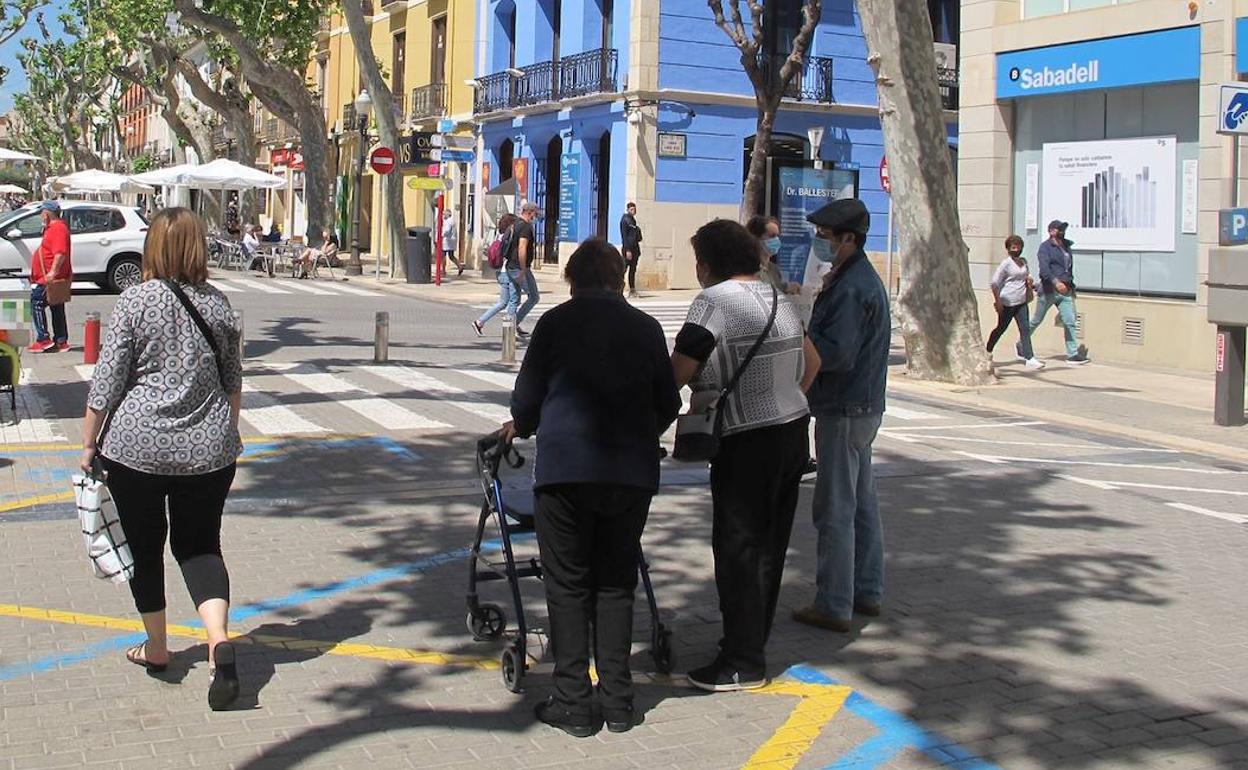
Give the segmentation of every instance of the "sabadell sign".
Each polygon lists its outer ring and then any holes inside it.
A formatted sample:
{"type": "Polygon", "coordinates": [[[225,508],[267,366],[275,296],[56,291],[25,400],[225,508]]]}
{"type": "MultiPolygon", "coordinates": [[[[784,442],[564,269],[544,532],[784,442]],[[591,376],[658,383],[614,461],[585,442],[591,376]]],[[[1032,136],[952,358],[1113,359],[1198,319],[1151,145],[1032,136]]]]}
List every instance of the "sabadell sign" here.
{"type": "Polygon", "coordinates": [[[1050,47],[1003,53],[997,55],[997,98],[1001,99],[1199,80],[1200,50],[1199,27],[1192,26],[1142,34],[1103,39],[1050,47]]]}

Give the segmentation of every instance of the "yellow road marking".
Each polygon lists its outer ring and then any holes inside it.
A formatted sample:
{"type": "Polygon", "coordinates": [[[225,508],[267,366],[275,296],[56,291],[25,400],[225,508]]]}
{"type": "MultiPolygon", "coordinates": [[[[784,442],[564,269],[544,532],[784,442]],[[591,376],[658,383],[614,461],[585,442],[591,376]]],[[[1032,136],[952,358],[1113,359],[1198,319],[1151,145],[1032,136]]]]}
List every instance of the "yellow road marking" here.
{"type": "MultiPolygon", "coordinates": [[[[267,634],[244,633],[231,635],[235,641],[294,651],[307,651],[337,656],[372,659],[423,665],[448,666],[464,666],[481,669],[498,669],[498,661],[491,659],[430,651],[358,643],[323,641],[267,634]]],[[[142,621],[114,617],[5,604],[0,604],[0,616],[37,620],[123,631],[144,631],[142,621]]],[[[208,636],[203,629],[184,625],[171,624],[167,626],[168,635],[206,640],[208,636]]]]}
{"type": "Polygon", "coordinates": [[[814,741],[841,708],[853,688],[837,685],[817,685],[782,680],[773,682],[766,687],[752,692],[763,694],[797,696],[800,700],[787,720],[749,759],[741,770],[792,770],[811,747],[814,741]]]}
{"type": "Polygon", "coordinates": [[[43,451],[72,450],[76,451],[81,449],[81,444],[73,444],[66,442],[58,443],[26,444],[0,444],[0,453],[9,452],[30,452],[43,451]]]}
{"type": "Polygon", "coordinates": [[[22,498],[11,502],[0,504],[0,513],[34,506],[47,503],[74,501],[74,492],[65,492],[22,498]]]}

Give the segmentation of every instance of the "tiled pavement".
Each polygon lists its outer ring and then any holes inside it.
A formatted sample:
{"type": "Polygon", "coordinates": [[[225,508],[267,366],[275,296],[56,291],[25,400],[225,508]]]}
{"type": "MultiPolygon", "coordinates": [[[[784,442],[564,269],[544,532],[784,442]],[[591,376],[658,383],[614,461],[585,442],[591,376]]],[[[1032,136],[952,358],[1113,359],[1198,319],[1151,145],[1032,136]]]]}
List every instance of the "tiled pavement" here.
{"type": "MultiPolygon", "coordinates": [[[[223,534],[234,594],[234,629],[256,643],[243,645],[244,698],[237,712],[208,712],[204,652],[196,626],[175,628],[176,663],[167,677],[154,679],[122,659],[124,647],[141,639],[127,590],[90,579],[67,503],[31,500],[63,491],[86,382],[70,364],[40,365],[30,393],[43,398],[43,416],[65,441],[15,440],[2,446],[8,474],[0,508],[0,770],[87,765],[104,768],[484,767],[669,768],[1248,768],[1248,613],[1244,613],[1245,479],[1242,467],[1148,444],[968,407],[895,395],[876,448],[889,550],[886,616],[843,636],[808,630],[787,618],[814,590],[809,483],[804,489],[769,659],[779,683],[772,692],[708,696],[653,674],[645,612],[638,611],[636,664],[646,722],[629,733],[576,741],[534,723],[530,708],[546,691],[546,663],[537,666],[522,697],[504,691],[496,667],[498,643],[472,643],[464,628],[465,560],[480,499],[467,446],[505,402],[507,370],[477,362],[406,362],[385,373],[346,361],[282,362],[249,362],[253,396],[244,427],[251,439],[223,534]],[[380,421],[409,414],[449,427],[386,428],[380,421]],[[284,437],[295,417],[319,428],[284,437]]],[[[665,622],[675,631],[678,671],[702,663],[719,635],[709,549],[709,498],[687,469],[672,468],[644,538],[665,622]]],[[[167,574],[172,619],[185,624],[195,616],[173,566],[167,574]]],[[[532,621],[542,623],[540,584],[524,586],[532,621]]]]}

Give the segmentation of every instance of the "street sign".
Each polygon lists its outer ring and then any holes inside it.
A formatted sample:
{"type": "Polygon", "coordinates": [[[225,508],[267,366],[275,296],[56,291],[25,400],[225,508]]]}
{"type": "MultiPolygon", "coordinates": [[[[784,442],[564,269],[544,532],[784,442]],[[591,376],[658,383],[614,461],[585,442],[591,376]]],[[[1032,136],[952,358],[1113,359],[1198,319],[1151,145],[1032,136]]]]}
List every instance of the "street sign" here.
{"type": "Polygon", "coordinates": [[[408,168],[425,165],[433,161],[431,154],[436,148],[441,146],[441,136],[426,132],[414,132],[409,136],[404,138],[400,150],[400,162],[403,167],[408,168]]]}
{"type": "Polygon", "coordinates": [[[413,176],[408,179],[406,184],[409,189],[418,190],[427,190],[438,191],[449,190],[452,184],[450,179],[446,179],[434,177],[417,177],[413,176]]]}
{"type": "Polygon", "coordinates": [[[437,177],[441,175],[441,169],[440,165],[436,163],[431,163],[426,168],[426,175],[430,177],[437,177]]]}
{"type": "Polygon", "coordinates": [[[1243,135],[1248,134],[1248,84],[1240,83],[1238,84],[1221,84],[1220,89],[1220,98],[1218,134],[1231,135],[1243,135]]]}
{"type": "Polygon", "coordinates": [[[475,152],[467,150],[459,150],[443,149],[441,153],[440,161],[447,163],[474,163],[476,158],[475,152]]]}
{"type": "Polygon", "coordinates": [[[455,121],[448,118],[442,118],[437,121],[437,129],[439,133],[445,134],[454,131],[455,127],[455,121]]]}
{"type": "Polygon", "coordinates": [[[375,172],[382,175],[388,174],[394,171],[397,165],[396,155],[393,150],[388,147],[383,146],[375,149],[370,156],[370,165],[375,172]]]}
{"type": "Polygon", "coordinates": [[[447,149],[468,150],[474,150],[476,143],[475,137],[469,136],[445,135],[443,137],[444,142],[442,146],[447,149]]]}
{"type": "Polygon", "coordinates": [[[880,181],[881,187],[886,193],[891,194],[891,178],[886,156],[881,159],[879,172],[880,176],[880,181]]]}
{"type": "Polygon", "coordinates": [[[1224,246],[1239,245],[1248,243],[1248,208],[1230,208],[1219,210],[1219,244],[1224,246]]]}

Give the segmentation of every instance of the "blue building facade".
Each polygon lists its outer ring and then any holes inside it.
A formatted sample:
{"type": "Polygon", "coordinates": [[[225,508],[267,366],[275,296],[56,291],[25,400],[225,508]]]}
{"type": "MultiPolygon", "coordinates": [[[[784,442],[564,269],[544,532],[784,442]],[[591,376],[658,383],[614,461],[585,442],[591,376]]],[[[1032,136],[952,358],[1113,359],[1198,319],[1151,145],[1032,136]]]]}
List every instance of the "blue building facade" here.
{"type": "MultiPolygon", "coordinates": [[[[490,189],[514,177],[518,199],[536,200],[546,215],[538,229],[545,262],[557,262],[581,240],[598,235],[619,244],[618,222],[628,201],[636,201],[644,239],[639,273],[644,287],[695,286],[688,238],[699,225],[714,217],[742,218],[742,189],[756,126],[756,102],[737,49],[715,22],[704,0],[480,0],[481,33],[475,117],[481,128],[481,189],[490,189]]],[[[780,212],[783,169],[814,165],[815,160],[842,191],[855,192],[868,204],[874,223],[867,250],[883,253],[887,240],[888,201],[878,174],[883,152],[874,81],[858,16],[853,0],[826,0],[805,68],[793,83],[778,116],[769,155],[774,159],[766,213],[780,212]],[[820,135],[819,147],[810,147],[810,137],[820,135]]],[[[768,0],[762,65],[780,66],[800,25],[801,0],[768,0]]],[[[784,221],[787,231],[801,229],[800,221],[784,221]]],[[[958,6],[954,0],[934,6],[958,6]]]]}

